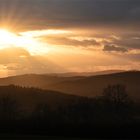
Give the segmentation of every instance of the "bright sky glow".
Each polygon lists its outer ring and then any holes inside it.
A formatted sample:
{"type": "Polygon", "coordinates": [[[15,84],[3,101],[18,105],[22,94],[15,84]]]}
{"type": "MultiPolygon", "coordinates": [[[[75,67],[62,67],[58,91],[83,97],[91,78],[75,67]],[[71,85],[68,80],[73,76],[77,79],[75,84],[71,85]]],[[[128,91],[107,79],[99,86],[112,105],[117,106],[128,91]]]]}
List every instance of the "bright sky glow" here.
{"type": "Polygon", "coordinates": [[[35,38],[34,36],[30,35],[30,32],[29,35],[25,33],[24,35],[24,33],[18,34],[13,33],[5,29],[0,29],[0,49],[15,47],[20,47],[25,49],[29,51],[30,53],[30,54],[34,55],[35,54],[40,54],[44,53],[44,54],[48,53],[49,49],[48,47],[47,49],[47,43],[45,43],[41,42],[36,39],[35,38]]]}

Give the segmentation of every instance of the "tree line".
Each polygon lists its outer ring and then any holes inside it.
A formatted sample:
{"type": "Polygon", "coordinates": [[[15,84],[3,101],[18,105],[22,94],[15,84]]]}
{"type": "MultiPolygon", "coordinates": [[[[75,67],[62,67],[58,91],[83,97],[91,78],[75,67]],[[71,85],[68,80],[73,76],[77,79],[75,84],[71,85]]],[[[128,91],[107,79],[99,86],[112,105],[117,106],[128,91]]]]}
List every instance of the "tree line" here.
{"type": "MultiPolygon", "coordinates": [[[[42,132],[47,130],[51,130],[63,128],[64,129],[71,128],[72,130],[77,129],[87,128],[89,131],[89,128],[104,127],[117,127],[126,125],[137,124],[139,123],[140,112],[138,104],[134,103],[128,95],[126,89],[124,85],[118,85],[110,85],[104,89],[102,95],[94,98],[83,98],[79,97],[79,99],[73,102],[64,105],[62,104],[54,108],[49,106],[47,103],[42,103],[37,105],[29,114],[20,107],[20,103],[12,97],[7,96],[7,97],[0,98],[0,130],[7,130],[11,128],[15,130],[21,129],[23,131],[34,131],[34,130],[42,132]]],[[[23,90],[26,88],[22,88],[23,90]]]]}

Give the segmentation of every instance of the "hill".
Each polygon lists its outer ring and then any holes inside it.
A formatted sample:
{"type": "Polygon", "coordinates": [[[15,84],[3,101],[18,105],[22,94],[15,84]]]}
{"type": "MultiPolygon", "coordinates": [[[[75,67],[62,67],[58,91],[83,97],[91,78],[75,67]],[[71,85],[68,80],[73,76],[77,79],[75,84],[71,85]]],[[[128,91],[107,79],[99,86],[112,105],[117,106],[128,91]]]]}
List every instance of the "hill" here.
{"type": "Polygon", "coordinates": [[[75,72],[61,73],[55,73],[45,74],[48,75],[56,76],[63,77],[69,77],[84,76],[91,76],[102,75],[111,74],[115,73],[124,72],[123,70],[104,70],[104,71],[90,72],[75,72]]]}
{"type": "Polygon", "coordinates": [[[68,95],[60,92],[47,90],[43,90],[35,88],[27,88],[18,86],[10,85],[8,86],[0,86],[0,100],[6,99],[9,98],[12,100],[17,102],[22,108],[23,109],[30,112],[32,110],[37,106],[43,104],[47,104],[49,106],[54,108],[63,105],[67,105],[74,102],[78,100],[85,99],[87,98],[84,98],[76,96],[68,95]]]}
{"type": "Polygon", "coordinates": [[[45,89],[53,90],[70,94],[75,95],[81,96],[94,97],[99,95],[102,93],[103,89],[109,85],[116,84],[122,84],[126,86],[128,94],[134,99],[140,100],[140,85],[139,87],[140,79],[140,72],[138,71],[128,71],[126,72],[122,72],[110,74],[101,75],[91,76],[76,76],[70,77],[51,75],[27,75],[17,76],[5,78],[1,78],[0,81],[0,85],[7,85],[12,84],[29,87],[35,87],[45,89]]]}

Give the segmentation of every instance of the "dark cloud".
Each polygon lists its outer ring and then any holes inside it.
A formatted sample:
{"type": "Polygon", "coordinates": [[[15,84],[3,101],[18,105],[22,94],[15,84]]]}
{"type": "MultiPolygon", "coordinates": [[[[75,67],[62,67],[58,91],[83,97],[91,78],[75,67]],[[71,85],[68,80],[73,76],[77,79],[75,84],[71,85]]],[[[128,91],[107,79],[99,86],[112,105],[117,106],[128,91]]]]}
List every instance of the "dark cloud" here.
{"type": "Polygon", "coordinates": [[[123,26],[123,27],[130,26],[134,28],[139,28],[140,20],[140,1],[138,0],[0,0],[0,11],[1,20],[12,20],[13,23],[18,23],[19,25],[23,25],[27,28],[30,27],[34,28],[51,27],[55,28],[60,27],[58,28],[67,27],[74,27],[72,26],[78,27],[83,26],[87,27],[87,25],[90,26],[110,26],[108,27],[114,26],[118,27],[123,26]]]}
{"type": "Polygon", "coordinates": [[[122,37],[122,38],[118,40],[114,40],[114,42],[113,43],[119,46],[126,47],[128,49],[140,49],[140,36],[132,36],[134,37],[130,36],[132,37],[122,37]]]}
{"type": "Polygon", "coordinates": [[[107,45],[105,45],[103,51],[114,52],[124,52],[122,53],[129,51],[125,48],[116,46],[111,44],[112,45],[109,44],[107,45]]]}

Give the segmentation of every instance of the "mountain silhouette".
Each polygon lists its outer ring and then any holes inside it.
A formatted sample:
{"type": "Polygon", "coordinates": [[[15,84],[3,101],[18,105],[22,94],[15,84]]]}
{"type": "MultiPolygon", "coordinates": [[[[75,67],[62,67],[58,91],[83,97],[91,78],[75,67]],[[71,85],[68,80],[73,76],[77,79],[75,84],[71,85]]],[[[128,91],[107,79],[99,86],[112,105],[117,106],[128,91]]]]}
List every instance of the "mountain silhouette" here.
{"type": "Polygon", "coordinates": [[[125,85],[128,93],[132,98],[138,101],[140,100],[140,85],[139,87],[140,79],[140,71],[125,71],[127,72],[122,72],[110,74],[101,75],[85,76],[70,76],[54,75],[48,74],[40,75],[32,74],[3,78],[0,79],[0,85],[8,85],[12,84],[17,85],[28,87],[34,87],[44,89],[52,90],[61,92],[73,95],[84,96],[89,97],[93,97],[98,96],[102,93],[103,89],[109,85],[116,84],[120,84],[125,85]]]}

